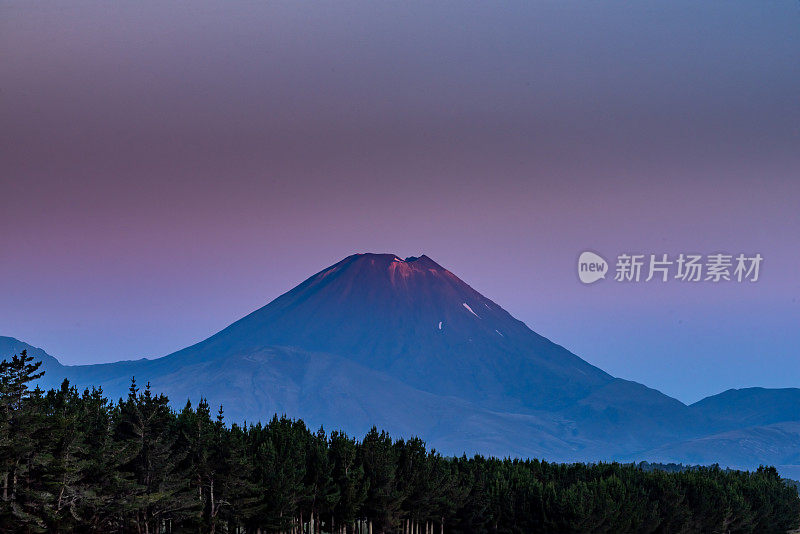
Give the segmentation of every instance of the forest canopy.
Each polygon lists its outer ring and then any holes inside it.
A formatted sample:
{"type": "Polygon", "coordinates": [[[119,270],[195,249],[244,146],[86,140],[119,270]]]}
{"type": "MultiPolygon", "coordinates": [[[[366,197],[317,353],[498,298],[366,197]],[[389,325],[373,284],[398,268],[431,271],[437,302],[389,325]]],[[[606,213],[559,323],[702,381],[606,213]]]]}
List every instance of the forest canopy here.
{"type": "Polygon", "coordinates": [[[754,472],[723,470],[716,466],[673,469],[619,463],[563,464],[532,460],[442,456],[418,438],[396,439],[374,428],[360,440],[340,432],[308,429],[302,421],[275,416],[267,424],[225,425],[222,408],[215,414],[205,400],[175,412],[166,397],[132,381],[128,397],[111,402],[100,389],[79,390],[67,382],[48,392],[31,386],[42,374],[37,363],[24,352],[0,363],[0,532],[98,532],[143,533],[202,532],[272,533],[393,533],[416,534],[469,533],[592,532],[624,533],[723,532],[785,533],[800,524],[800,499],[796,488],[782,480],[773,467],[763,467],[754,472]]]}

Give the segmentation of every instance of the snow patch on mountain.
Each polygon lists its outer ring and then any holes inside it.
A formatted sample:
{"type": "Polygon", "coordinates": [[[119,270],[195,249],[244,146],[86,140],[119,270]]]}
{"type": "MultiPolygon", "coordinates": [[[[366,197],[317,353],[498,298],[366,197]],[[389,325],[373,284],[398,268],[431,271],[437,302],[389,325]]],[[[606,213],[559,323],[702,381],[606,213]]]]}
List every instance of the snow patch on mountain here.
{"type": "Polygon", "coordinates": [[[473,309],[465,302],[461,304],[471,313],[477,317],[480,318],[480,316],[476,313],[473,310],[473,309]]]}

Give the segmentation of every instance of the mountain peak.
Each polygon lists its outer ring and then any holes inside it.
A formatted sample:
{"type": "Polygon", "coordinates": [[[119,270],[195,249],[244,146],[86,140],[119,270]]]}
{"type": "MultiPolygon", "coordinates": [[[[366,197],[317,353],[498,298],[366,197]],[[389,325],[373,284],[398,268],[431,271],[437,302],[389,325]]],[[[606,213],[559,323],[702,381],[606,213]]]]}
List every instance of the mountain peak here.
{"type": "Polygon", "coordinates": [[[414,256],[407,257],[404,261],[407,263],[412,263],[416,264],[421,267],[438,269],[446,271],[443,267],[426,255],[424,254],[418,257],[414,256]]]}
{"type": "Polygon", "coordinates": [[[457,282],[463,284],[456,276],[426,255],[408,257],[404,259],[395,254],[383,253],[358,253],[347,257],[317,274],[300,286],[304,286],[308,283],[316,285],[324,280],[328,282],[334,278],[340,278],[344,276],[356,276],[360,283],[349,285],[348,291],[354,289],[358,286],[362,287],[368,282],[375,287],[389,281],[388,287],[406,286],[410,279],[417,279],[432,276],[457,282]]]}
{"type": "Polygon", "coordinates": [[[590,389],[611,379],[607,374],[532,331],[521,322],[426,255],[402,258],[394,254],[361,253],[349,256],[312,276],[298,286],[203,342],[191,351],[194,357],[211,358],[272,346],[340,356],[377,371],[386,372],[421,390],[485,401],[505,407],[510,402],[520,407],[550,405],[585,395],[590,389]]]}
{"type": "Polygon", "coordinates": [[[357,253],[343,259],[340,263],[349,261],[353,263],[362,262],[368,262],[374,265],[387,265],[392,263],[409,264],[416,264],[417,267],[433,267],[443,269],[442,267],[428,256],[424,254],[417,256],[409,256],[404,259],[400,256],[396,254],[386,253],[357,253]]]}

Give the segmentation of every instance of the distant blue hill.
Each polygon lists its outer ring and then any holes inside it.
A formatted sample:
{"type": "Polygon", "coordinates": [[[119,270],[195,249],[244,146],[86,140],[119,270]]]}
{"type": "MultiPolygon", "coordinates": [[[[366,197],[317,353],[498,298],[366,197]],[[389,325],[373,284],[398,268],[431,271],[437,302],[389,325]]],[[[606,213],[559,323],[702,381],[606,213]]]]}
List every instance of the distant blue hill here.
{"type": "Polygon", "coordinates": [[[769,389],[757,387],[733,389],[708,397],[691,405],[691,409],[701,415],[713,418],[716,429],[721,431],[736,429],[744,427],[770,425],[776,423],[800,420],[800,389],[795,388],[769,389]]]}

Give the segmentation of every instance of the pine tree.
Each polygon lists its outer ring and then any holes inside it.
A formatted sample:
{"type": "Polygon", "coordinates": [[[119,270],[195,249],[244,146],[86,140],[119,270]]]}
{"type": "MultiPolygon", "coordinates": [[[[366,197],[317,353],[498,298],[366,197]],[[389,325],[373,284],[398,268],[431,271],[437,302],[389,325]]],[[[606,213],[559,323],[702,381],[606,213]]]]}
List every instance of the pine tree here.
{"type": "Polygon", "coordinates": [[[47,495],[36,496],[32,487],[36,482],[35,476],[43,453],[37,446],[41,440],[43,431],[43,421],[40,414],[42,392],[37,388],[31,393],[28,385],[45,374],[38,370],[42,362],[34,362],[24,349],[19,355],[14,355],[10,361],[4,360],[0,363],[0,524],[9,533],[24,525],[29,531],[43,531],[46,527],[46,517],[47,495]]]}
{"type": "Polygon", "coordinates": [[[133,380],[129,395],[120,405],[119,419],[115,433],[117,439],[123,442],[128,459],[122,466],[122,470],[129,475],[135,484],[135,491],[130,497],[128,511],[137,530],[148,532],[157,532],[165,521],[179,521],[185,517],[194,504],[183,473],[177,470],[183,455],[173,448],[177,435],[173,417],[166,397],[162,395],[153,396],[148,382],[143,393],[139,392],[133,380]]]}
{"type": "Polygon", "coordinates": [[[330,503],[328,509],[331,516],[330,527],[332,531],[338,525],[342,526],[352,524],[359,516],[367,496],[368,483],[365,479],[364,465],[358,459],[358,447],[355,439],[351,438],[340,432],[332,432],[330,442],[330,458],[332,466],[332,476],[335,489],[332,488],[330,503]]]}
{"type": "Polygon", "coordinates": [[[399,524],[402,496],[398,490],[396,477],[397,465],[396,451],[391,438],[385,431],[378,432],[374,426],[365,436],[359,448],[359,460],[364,469],[367,482],[367,495],[364,504],[365,513],[374,523],[375,530],[378,534],[382,534],[389,531],[399,524]]]}
{"type": "MultiPolygon", "coordinates": [[[[335,512],[335,508],[341,498],[342,493],[334,478],[335,467],[334,450],[340,446],[332,443],[339,438],[339,433],[334,433],[329,441],[322,426],[318,431],[308,442],[308,449],[306,453],[306,478],[304,483],[307,488],[307,500],[302,506],[304,517],[308,519],[309,531],[313,534],[321,531],[321,524],[322,518],[330,518],[335,512]]],[[[353,443],[353,458],[355,455],[355,444],[353,443]]]]}

